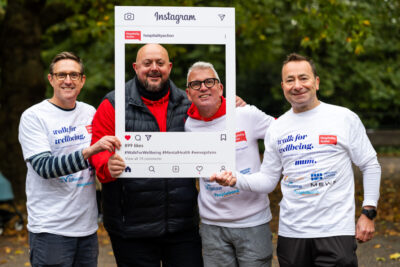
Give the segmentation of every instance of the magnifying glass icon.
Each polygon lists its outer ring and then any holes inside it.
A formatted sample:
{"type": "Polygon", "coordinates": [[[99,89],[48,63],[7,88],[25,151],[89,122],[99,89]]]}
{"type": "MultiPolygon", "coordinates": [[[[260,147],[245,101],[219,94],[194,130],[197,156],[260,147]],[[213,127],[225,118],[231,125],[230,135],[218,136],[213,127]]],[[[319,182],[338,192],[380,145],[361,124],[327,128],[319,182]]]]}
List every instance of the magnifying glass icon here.
{"type": "Polygon", "coordinates": [[[149,166],[149,168],[148,168],[150,172],[155,172],[155,170],[154,166],[149,166]]]}

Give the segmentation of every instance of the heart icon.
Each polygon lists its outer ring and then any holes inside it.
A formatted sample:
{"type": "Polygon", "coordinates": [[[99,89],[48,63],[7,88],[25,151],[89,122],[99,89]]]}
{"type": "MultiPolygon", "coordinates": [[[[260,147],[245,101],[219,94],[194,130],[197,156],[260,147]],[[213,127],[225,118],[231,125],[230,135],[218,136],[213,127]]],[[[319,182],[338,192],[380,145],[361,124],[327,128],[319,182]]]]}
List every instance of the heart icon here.
{"type": "Polygon", "coordinates": [[[130,140],[131,136],[129,135],[125,135],[125,139],[128,140],[130,140]]]}
{"type": "Polygon", "coordinates": [[[196,166],[196,170],[199,172],[201,172],[203,168],[203,166],[196,166]]]}

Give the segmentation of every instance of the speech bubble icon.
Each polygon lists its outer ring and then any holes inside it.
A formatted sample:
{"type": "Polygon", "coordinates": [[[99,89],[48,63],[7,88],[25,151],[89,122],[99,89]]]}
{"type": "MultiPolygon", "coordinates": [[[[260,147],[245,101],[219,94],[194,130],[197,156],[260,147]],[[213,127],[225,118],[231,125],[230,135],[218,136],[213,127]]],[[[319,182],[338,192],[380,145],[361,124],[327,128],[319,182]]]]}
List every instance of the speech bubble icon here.
{"type": "Polygon", "coordinates": [[[141,40],[141,31],[125,31],[125,39],[128,40],[134,40],[134,39],[142,41],[141,40]]]}

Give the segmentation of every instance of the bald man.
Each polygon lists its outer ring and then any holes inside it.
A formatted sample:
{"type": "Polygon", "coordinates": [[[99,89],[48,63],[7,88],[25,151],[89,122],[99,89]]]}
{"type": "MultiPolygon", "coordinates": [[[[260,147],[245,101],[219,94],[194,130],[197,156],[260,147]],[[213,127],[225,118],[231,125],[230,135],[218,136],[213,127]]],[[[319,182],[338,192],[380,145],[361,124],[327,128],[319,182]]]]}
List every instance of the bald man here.
{"type": "MultiPolygon", "coordinates": [[[[124,161],[117,154],[107,153],[101,153],[91,159],[96,169],[98,178],[103,184],[103,197],[104,225],[109,234],[118,266],[160,266],[160,262],[165,266],[202,266],[201,245],[198,229],[197,192],[194,179],[134,178],[114,179],[122,173],[125,167],[124,161]]],[[[159,44],[147,44],[140,48],[133,66],[136,76],[125,84],[125,105],[126,109],[125,130],[131,132],[169,132],[184,131],[184,123],[190,103],[187,98],[185,92],[176,87],[169,77],[172,67],[167,50],[159,44]]],[[[115,135],[115,92],[113,91],[106,95],[94,116],[92,142],[96,141],[106,135],[115,135]]]]}

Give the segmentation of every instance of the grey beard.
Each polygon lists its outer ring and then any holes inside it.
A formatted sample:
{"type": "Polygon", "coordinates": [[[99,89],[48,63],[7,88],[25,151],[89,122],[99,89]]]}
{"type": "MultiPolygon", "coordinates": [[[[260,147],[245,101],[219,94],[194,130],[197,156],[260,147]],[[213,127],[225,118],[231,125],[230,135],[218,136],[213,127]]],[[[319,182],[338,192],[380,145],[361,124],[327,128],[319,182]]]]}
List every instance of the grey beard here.
{"type": "Polygon", "coordinates": [[[161,91],[161,90],[164,86],[166,82],[162,82],[157,86],[158,85],[152,86],[154,85],[149,85],[149,84],[146,79],[144,86],[144,87],[147,91],[152,92],[157,92],[161,91]]]}

